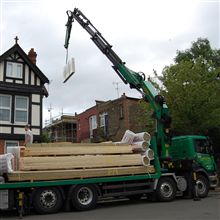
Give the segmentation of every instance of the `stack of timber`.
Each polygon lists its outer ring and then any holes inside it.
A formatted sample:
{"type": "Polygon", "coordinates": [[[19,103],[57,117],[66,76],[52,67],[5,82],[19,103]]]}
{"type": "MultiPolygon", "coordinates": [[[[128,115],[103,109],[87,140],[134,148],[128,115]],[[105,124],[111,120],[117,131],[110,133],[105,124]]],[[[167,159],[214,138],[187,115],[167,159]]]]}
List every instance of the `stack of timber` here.
{"type": "Polygon", "coordinates": [[[130,144],[114,143],[86,144],[60,143],[51,143],[47,144],[34,144],[21,150],[19,170],[8,174],[8,181],[36,181],[49,180],[72,179],[80,178],[80,179],[96,177],[106,177],[128,175],[133,175],[154,173],[155,171],[154,166],[147,164],[146,166],[143,162],[143,157],[146,157],[140,153],[135,153],[134,148],[135,146],[130,144]]]}

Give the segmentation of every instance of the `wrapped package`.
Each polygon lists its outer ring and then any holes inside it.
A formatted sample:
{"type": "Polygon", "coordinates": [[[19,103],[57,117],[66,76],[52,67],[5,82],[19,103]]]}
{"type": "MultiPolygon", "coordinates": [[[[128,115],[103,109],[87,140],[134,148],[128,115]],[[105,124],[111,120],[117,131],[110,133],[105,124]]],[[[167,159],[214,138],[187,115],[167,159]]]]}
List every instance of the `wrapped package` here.
{"type": "Polygon", "coordinates": [[[121,143],[132,144],[133,141],[135,137],[135,133],[129,130],[126,130],[126,131],[121,141],[121,143]]]}
{"type": "Polygon", "coordinates": [[[14,157],[11,153],[7,153],[7,154],[0,155],[0,174],[6,173],[10,173],[13,172],[12,165],[12,160],[14,157]]]}

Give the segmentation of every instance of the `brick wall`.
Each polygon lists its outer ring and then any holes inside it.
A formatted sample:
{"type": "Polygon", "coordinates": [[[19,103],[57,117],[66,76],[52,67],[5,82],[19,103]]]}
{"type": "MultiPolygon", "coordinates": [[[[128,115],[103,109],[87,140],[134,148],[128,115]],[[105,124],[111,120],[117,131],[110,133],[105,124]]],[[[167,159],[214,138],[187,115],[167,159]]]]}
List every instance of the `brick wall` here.
{"type": "Polygon", "coordinates": [[[140,123],[139,119],[143,113],[141,108],[140,107],[140,103],[139,99],[131,98],[127,97],[123,94],[122,97],[118,99],[99,104],[97,107],[97,111],[100,113],[107,112],[108,114],[108,126],[109,126],[108,130],[109,132],[107,138],[106,136],[106,140],[119,141],[121,140],[124,134],[127,129],[131,130],[134,132],[140,132],[145,131],[146,120],[140,123]]]}
{"type": "Polygon", "coordinates": [[[131,130],[134,132],[141,132],[146,130],[147,119],[142,120],[143,116],[143,108],[141,108],[139,99],[127,97],[123,94],[120,98],[115,100],[103,102],[99,101],[96,102],[96,105],[82,113],[77,116],[77,142],[86,141],[98,142],[105,141],[120,141],[124,134],[127,129],[131,130]],[[97,118],[97,129],[94,130],[94,135],[91,141],[90,139],[89,122],[89,117],[96,114],[97,118]],[[104,129],[100,127],[100,115],[106,112],[108,116],[107,131],[108,132],[104,132],[104,129]]]}
{"type": "Polygon", "coordinates": [[[90,134],[89,121],[89,117],[91,117],[93,115],[97,115],[97,111],[96,106],[93,107],[76,116],[77,122],[77,141],[78,143],[84,141],[90,141],[90,134]]]}
{"type": "Polygon", "coordinates": [[[0,154],[4,154],[4,142],[5,144],[4,140],[0,139],[0,154]]]}

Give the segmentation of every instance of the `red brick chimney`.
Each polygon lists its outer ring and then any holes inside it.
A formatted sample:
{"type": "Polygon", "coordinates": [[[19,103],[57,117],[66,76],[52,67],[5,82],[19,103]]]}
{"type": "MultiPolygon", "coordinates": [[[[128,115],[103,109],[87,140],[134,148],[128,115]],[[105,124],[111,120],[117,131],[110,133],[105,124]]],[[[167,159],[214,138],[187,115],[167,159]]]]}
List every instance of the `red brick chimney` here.
{"type": "Polygon", "coordinates": [[[36,65],[36,60],[37,54],[34,50],[34,48],[31,48],[31,49],[28,54],[29,59],[33,62],[32,63],[36,65]]]}

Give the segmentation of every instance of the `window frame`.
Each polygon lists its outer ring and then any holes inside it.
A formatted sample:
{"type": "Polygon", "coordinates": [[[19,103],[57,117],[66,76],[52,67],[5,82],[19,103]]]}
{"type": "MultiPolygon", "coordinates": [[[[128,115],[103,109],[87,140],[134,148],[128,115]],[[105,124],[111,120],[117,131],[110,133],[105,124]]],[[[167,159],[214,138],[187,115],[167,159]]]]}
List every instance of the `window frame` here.
{"type": "Polygon", "coordinates": [[[100,119],[100,127],[106,127],[106,116],[108,116],[108,113],[107,112],[103,112],[103,113],[99,115],[100,119]]]}
{"type": "Polygon", "coordinates": [[[19,147],[20,145],[19,146],[19,141],[13,140],[5,140],[5,148],[7,151],[7,148],[14,147],[19,147]],[[16,144],[12,146],[8,146],[9,143],[16,144]]]}
{"type": "Polygon", "coordinates": [[[122,104],[120,104],[119,107],[119,119],[124,119],[124,108],[122,104]]]}
{"type": "Polygon", "coordinates": [[[6,77],[18,79],[22,79],[23,77],[23,63],[22,63],[7,61],[6,64],[6,77]],[[9,65],[11,65],[11,70],[9,73],[9,65]],[[18,67],[22,68],[21,69],[20,72],[18,72],[18,67]]]}
{"type": "Polygon", "coordinates": [[[97,129],[97,116],[95,115],[91,115],[89,118],[89,124],[90,138],[93,138],[93,130],[97,129]]]}
{"type": "Polygon", "coordinates": [[[26,124],[28,123],[29,111],[28,112],[29,108],[29,97],[25,96],[19,96],[15,95],[14,110],[14,120],[16,124],[26,124]],[[27,116],[26,121],[17,121],[16,116],[16,111],[26,111],[27,116]],[[17,98],[26,98],[27,102],[27,106],[26,110],[25,108],[17,108],[17,98]]]}
{"type": "Polygon", "coordinates": [[[10,123],[11,122],[11,118],[12,106],[12,96],[10,95],[4,94],[0,94],[0,96],[4,96],[9,97],[10,101],[9,99],[10,103],[10,106],[8,107],[4,107],[0,105],[0,109],[7,110],[9,110],[9,120],[1,120],[0,118],[0,122],[3,123],[10,123]]]}

